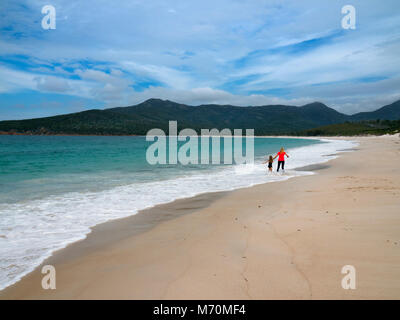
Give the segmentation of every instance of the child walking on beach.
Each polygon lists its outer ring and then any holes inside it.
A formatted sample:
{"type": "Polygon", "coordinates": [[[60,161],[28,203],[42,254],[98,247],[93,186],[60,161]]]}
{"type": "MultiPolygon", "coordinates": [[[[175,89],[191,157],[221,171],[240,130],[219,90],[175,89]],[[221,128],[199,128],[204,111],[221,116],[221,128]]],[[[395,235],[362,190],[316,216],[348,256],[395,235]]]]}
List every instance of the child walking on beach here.
{"type": "Polygon", "coordinates": [[[266,163],[268,163],[269,172],[272,172],[272,165],[273,161],[274,161],[272,156],[270,154],[268,161],[263,162],[266,163]]]}

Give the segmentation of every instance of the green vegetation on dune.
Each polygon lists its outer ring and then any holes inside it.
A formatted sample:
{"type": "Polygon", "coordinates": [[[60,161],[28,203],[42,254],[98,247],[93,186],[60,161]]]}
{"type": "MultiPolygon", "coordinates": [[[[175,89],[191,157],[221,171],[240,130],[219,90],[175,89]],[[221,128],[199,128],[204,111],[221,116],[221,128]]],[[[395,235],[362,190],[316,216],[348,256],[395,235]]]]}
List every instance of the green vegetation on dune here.
{"type": "Polygon", "coordinates": [[[394,134],[400,132],[400,120],[381,120],[373,120],[357,122],[347,122],[339,124],[335,124],[324,126],[319,127],[303,131],[297,133],[297,135],[314,136],[345,136],[368,135],[373,135],[394,134]]]}

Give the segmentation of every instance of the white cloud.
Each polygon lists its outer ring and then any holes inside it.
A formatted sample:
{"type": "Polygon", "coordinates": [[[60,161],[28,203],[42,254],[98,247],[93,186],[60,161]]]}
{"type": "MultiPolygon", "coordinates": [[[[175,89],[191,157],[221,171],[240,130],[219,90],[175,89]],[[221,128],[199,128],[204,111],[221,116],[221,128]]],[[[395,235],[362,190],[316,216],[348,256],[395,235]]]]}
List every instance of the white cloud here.
{"type": "Polygon", "coordinates": [[[191,80],[189,78],[184,72],[181,72],[168,67],[157,65],[142,65],[132,61],[124,61],[120,64],[124,69],[132,72],[138,75],[140,75],[154,79],[170,87],[180,89],[189,88],[191,80]]]}
{"type": "Polygon", "coordinates": [[[69,91],[71,88],[67,80],[66,79],[50,76],[41,76],[34,78],[37,83],[37,88],[39,91],[50,92],[64,93],[69,91]]]}
{"type": "Polygon", "coordinates": [[[236,95],[222,90],[218,90],[207,87],[199,88],[195,88],[187,90],[181,90],[158,87],[152,87],[142,92],[136,92],[130,97],[129,104],[136,104],[155,97],[189,105],[212,104],[222,104],[220,105],[229,104],[239,106],[257,106],[275,104],[281,104],[300,105],[314,101],[310,98],[290,99],[284,99],[272,97],[268,97],[263,95],[236,95]]]}
{"type": "Polygon", "coordinates": [[[110,73],[107,73],[99,70],[89,69],[83,70],[77,69],[79,70],[75,70],[75,74],[79,75],[84,80],[90,81],[91,85],[91,89],[90,90],[92,98],[104,101],[106,105],[118,104],[126,102],[127,97],[133,94],[135,90],[131,87],[132,81],[124,78],[121,71],[117,69],[112,69],[110,73]]]}
{"type": "Polygon", "coordinates": [[[0,82],[0,93],[4,93],[13,92],[23,89],[28,89],[35,90],[37,85],[34,78],[38,76],[32,73],[16,71],[5,67],[0,66],[0,75],[1,73],[0,82]]]}

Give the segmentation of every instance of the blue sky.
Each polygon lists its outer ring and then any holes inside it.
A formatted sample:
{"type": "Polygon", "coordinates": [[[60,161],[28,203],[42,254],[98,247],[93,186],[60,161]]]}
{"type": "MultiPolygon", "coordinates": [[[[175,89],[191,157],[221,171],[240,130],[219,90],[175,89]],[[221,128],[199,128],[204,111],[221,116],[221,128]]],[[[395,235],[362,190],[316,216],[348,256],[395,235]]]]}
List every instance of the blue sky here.
{"type": "Polygon", "coordinates": [[[0,120],[39,117],[97,108],[133,105],[150,98],[161,98],[194,105],[206,103],[230,104],[246,106],[251,105],[281,104],[300,105],[314,101],[320,101],[346,114],[375,109],[400,98],[400,2],[396,0],[329,0],[244,1],[240,0],[198,1],[90,0],[80,1],[58,0],[1,0],[0,5],[0,120]],[[56,8],[56,30],[45,30],[41,28],[42,6],[51,4],[56,8]],[[352,4],[356,10],[356,30],[341,28],[342,6],[352,4]]]}

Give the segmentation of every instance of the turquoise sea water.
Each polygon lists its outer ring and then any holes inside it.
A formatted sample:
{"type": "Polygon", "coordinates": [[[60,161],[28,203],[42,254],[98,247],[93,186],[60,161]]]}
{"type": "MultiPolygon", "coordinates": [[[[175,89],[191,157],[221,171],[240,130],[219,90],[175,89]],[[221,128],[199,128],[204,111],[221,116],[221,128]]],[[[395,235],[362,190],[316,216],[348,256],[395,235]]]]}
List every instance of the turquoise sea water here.
{"type": "MultiPolygon", "coordinates": [[[[144,137],[137,137],[125,136],[121,137],[103,136],[0,136],[0,203],[8,203],[39,198],[74,191],[98,191],[126,184],[173,179],[187,174],[217,170],[219,166],[211,165],[149,165],[146,160],[146,149],[152,142],[146,141],[144,137]]],[[[276,153],[283,144],[287,148],[304,146],[319,143],[315,140],[283,139],[264,139],[256,138],[255,143],[255,158],[276,153]]],[[[221,151],[224,146],[221,142],[221,151]]]]}
{"type": "MultiPolygon", "coordinates": [[[[146,141],[145,137],[75,136],[0,136],[0,290],[13,283],[32,270],[53,252],[85,237],[90,231],[90,227],[103,222],[132,215],[145,208],[202,193],[236,189],[261,183],[278,181],[299,175],[311,173],[294,171],[295,167],[326,161],[332,158],[331,154],[338,150],[353,146],[347,141],[323,141],[298,139],[258,138],[254,139],[255,161],[254,165],[183,165],[179,164],[151,165],[146,161],[146,150],[152,142],[146,141]],[[283,145],[290,156],[286,164],[286,174],[267,174],[266,166],[261,164],[266,156],[276,154],[283,145]]],[[[223,143],[219,151],[223,153],[223,143]]]]}

